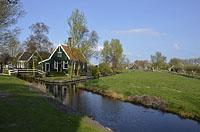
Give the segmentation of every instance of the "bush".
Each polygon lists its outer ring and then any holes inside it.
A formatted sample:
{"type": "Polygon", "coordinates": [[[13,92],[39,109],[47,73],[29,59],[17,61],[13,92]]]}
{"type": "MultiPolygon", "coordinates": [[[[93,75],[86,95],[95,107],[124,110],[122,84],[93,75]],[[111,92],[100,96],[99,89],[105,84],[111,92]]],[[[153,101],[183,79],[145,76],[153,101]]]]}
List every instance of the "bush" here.
{"type": "Polygon", "coordinates": [[[103,75],[109,75],[113,73],[113,71],[109,66],[108,64],[102,63],[100,64],[99,65],[99,70],[102,76],[103,75]]]}
{"type": "Polygon", "coordinates": [[[182,67],[174,67],[170,70],[174,72],[180,73],[184,70],[183,69],[182,67]]]}
{"type": "Polygon", "coordinates": [[[196,75],[194,74],[200,75],[200,66],[194,65],[187,65],[189,66],[185,66],[184,69],[188,75],[189,74],[196,75]]]}
{"type": "Polygon", "coordinates": [[[113,73],[118,74],[123,73],[123,69],[118,69],[120,68],[117,69],[116,67],[114,70],[113,68],[113,73]]]}
{"type": "Polygon", "coordinates": [[[99,78],[100,74],[100,72],[98,66],[92,66],[91,69],[92,76],[95,78],[99,78]]]}

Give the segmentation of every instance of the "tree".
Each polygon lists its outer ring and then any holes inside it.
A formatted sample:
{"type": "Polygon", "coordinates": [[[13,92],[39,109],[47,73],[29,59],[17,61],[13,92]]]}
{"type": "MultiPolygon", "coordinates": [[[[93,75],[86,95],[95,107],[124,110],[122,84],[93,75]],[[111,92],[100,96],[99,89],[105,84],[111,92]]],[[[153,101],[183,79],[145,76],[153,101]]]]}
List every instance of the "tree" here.
{"type": "Polygon", "coordinates": [[[147,70],[148,69],[150,64],[149,64],[148,60],[136,60],[134,63],[134,68],[137,69],[147,70]]]}
{"type": "Polygon", "coordinates": [[[121,44],[119,40],[117,39],[112,39],[111,42],[110,46],[111,44],[111,51],[112,49],[111,54],[111,58],[112,66],[113,68],[117,68],[118,65],[122,57],[123,53],[123,49],[121,44]]]}
{"type": "Polygon", "coordinates": [[[0,0],[0,62],[1,72],[2,70],[3,64],[7,64],[8,61],[10,57],[10,53],[12,56],[14,53],[13,48],[14,50],[14,48],[18,42],[16,37],[17,29],[14,29],[10,27],[15,24],[17,22],[18,18],[22,16],[24,12],[21,7],[21,5],[20,0],[0,0]],[[11,47],[12,47],[11,51],[13,52],[11,53],[9,52],[11,47]]]}
{"type": "Polygon", "coordinates": [[[111,47],[109,43],[109,41],[105,41],[103,47],[102,51],[101,52],[101,57],[103,62],[107,64],[111,63],[111,54],[112,50],[111,52],[111,47]]]}
{"type": "Polygon", "coordinates": [[[15,37],[16,37],[16,33],[20,33],[15,31],[17,31],[17,29],[15,29],[9,28],[17,22],[18,18],[22,16],[24,12],[21,8],[21,5],[20,0],[1,0],[0,3],[0,49],[1,49],[0,53],[7,51],[3,48],[7,47],[8,42],[13,41],[14,36],[15,37]],[[11,38],[12,40],[10,40],[11,38]]]}
{"type": "Polygon", "coordinates": [[[74,10],[68,20],[68,24],[70,29],[69,34],[72,39],[71,45],[69,46],[74,47],[80,47],[83,39],[87,34],[89,32],[86,26],[87,22],[86,24],[86,19],[83,12],[81,12],[77,9],[75,10],[74,10]]]}
{"type": "Polygon", "coordinates": [[[153,68],[158,69],[165,69],[166,67],[166,57],[161,54],[163,53],[159,52],[156,52],[155,55],[151,55],[151,60],[153,68]]]}
{"type": "Polygon", "coordinates": [[[119,64],[121,64],[123,56],[123,50],[122,45],[118,39],[112,39],[110,43],[108,42],[110,41],[105,41],[104,44],[104,46],[101,52],[102,61],[107,64],[111,64],[113,69],[119,68],[119,64]]]}
{"type": "Polygon", "coordinates": [[[18,18],[22,16],[24,12],[21,8],[21,5],[20,0],[1,0],[0,3],[0,32],[10,26],[16,23],[18,19],[18,18]]]}
{"type": "Polygon", "coordinates": [[[179,72],[183,71],[184,66],[181,60],[177,58],[172,58],[169,63],[170,67],[169,70],[172,71],[179,72]]]}
{"type": "Polygon", "coordinates": [[[42,22],[40,23],[33,24],[28,28],[30,29],[32,33],[29,38],[28,37],[24,44],[26,45],[27,51],[32,52],[36,50],[41,51],[46,51],[50,52],[52,48],[53,44],[49,41],[47,34],[49,33],[49,27],[43,23],[42,22]]]}
{"type": "Polygon", "coordinates": [[[86,25],[87,25],[86,19],[84,13],[79,11],[78,9],[77,9],[73,11],[71,15],[68,19],[69,33],[70,38],[71,36],[71,43],[69,43],[69,46],[73,48],[79,48],[85,56],[88,61],[92,56],[95,56],[97,52],[96,51],[98,40],[98,35],[96,31],[94,31],[90,32],[87,27],[86,25]]]}
{"type": "Polygon", "coordinates": [[[85,56],[88,61],[93,55],[95,57],[97,55],[96,48],[97,50],[98,36],[96,32],[97,31],[92,31],[89,35],[83,42],[80,47],[79,47],[81,51],[85,56]]]}

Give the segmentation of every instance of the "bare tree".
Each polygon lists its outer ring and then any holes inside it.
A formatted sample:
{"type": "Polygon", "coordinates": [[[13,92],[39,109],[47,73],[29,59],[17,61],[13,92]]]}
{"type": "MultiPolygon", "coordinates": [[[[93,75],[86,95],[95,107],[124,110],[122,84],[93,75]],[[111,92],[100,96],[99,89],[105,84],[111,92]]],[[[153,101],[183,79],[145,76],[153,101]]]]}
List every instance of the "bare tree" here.
{"type": "Polygon", "coordinates": [[[73,48],[79,48],[88,60],[93,56],[96,56],[97,54],[96,47],[97,49],[98,37],[99,39],[97,32],[95,31],[90,32],[87,27],[86,17],[85,16],[83,12],[81,12],[77,9],[73,11],[71,15],[68,19],[68,25],[70,29],[69,31],[69,35],[72,39],[71,38],[71,42],[69,46],[73,48]]]}
{"type": "Polygon", "coordinates": [[[164,56],[163,56],[161,52],[156,52],[155,55],[151,55],[151,60],[153,68],[158,69],[165,69],[166,67],[166,59],[168,59],[164,56]]]}
{"type": "Polygon", "coordinates": [[[41,22],[42,23],[37,23],[32,25],[29,27],[32,33],[27,39],[24,43],[26,45],[27,49],[27,51],[32,52],[36,50],[41,51],[46,51],[50,52],[52,48],[53,45],[48,38],[47,34],[49,33],[49,27],[43,23],[41,22]]]}

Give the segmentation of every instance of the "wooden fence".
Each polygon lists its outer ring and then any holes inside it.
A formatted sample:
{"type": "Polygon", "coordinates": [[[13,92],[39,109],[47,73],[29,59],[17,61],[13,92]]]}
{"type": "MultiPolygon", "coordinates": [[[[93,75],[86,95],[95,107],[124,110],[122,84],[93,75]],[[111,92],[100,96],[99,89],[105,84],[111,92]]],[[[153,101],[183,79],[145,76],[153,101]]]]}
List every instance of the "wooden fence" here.
{"type": "Polygon", "coordinates": [[[11,69],[13,70],[8,70],[9,75],[17,74],[24,73],[37,73],[43,76],[44,75],[47,73],[41,70],[35,69],[11,69]]]}

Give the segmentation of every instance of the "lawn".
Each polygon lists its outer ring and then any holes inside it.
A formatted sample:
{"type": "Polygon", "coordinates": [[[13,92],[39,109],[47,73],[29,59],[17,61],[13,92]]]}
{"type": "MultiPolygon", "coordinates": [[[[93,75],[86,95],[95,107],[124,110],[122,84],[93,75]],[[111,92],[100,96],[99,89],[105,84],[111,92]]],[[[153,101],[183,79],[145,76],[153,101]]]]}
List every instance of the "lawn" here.
{"type": "Polygon", "coordinates": [[[115,92],[120,95],[122,95],[125,100],[130,96],[136,96],[134,95],[143,96],[141,95],[155,96],[160,98],[166,102],[168,111],[176,113],[185,117],[187,117],[195,119],[200,120],[200,80],[181,76],[168,73],[164,72],[152,72],[136,71],[132,71],[134,72],[129,72],[112,76],[104,77],[96,80],[92,80],[87,83],[85,88],[91,90],[95,88],[99,90],[101,90],[105,92],[115,92]]]}
{"type": "Polygon", "coordinates": [[[49,102],[40,95],[37,91],[31,90],[25,85],[25,82],[14,77],[4,76],[0,76],[0,132],[11,132],[15,131],[22,132],[38,132],[42,131],[53,132],[59,131],[76,132],[82,132],[80,131],[89,132],[97,132],[104,131],[104,129],[94,123],[88,118],[84,116],[79,115],[65,114],[56,110],[54,106],[49,104],[49,102]]]}

